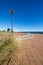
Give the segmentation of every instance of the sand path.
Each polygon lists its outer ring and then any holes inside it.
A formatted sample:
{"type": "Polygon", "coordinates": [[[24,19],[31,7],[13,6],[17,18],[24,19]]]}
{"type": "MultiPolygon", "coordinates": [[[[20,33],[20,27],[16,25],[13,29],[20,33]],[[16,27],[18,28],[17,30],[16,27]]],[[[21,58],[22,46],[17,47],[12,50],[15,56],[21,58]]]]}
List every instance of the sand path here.
{"type": "Polygon", "coordinates": [[[9,65],[43,65],[43,35],[25,35],[23,36],[17,36],[16,41],[18,41],[18,44],[16,50],[15,49],[13,54],[10,62],[9,65]]]}

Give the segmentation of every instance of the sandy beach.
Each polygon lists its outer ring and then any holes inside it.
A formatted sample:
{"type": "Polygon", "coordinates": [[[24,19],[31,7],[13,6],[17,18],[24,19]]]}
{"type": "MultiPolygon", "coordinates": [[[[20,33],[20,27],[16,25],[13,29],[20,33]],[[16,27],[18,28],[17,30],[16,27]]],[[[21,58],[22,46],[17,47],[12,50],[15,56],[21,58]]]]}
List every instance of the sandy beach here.
{"type": "Polygon", "coordinates": [[[18,42],[19,47],[16,49],[16,51],[14,50],[14,52],[12,56],[12,58],[10,62],[9,65],[43,65],[43,34],[32,34],[31,36],[33,36],[33,38],[30,38],[30,39],[27,38],[28,36],[24,34],[20,33],[18,34],[16,33],[16,36],[18,40],[18,37],[23,38],[23,35],[24,35],[24,37],[27,37],[23,40],[20,39],[20,46],[18,42]],[[27,39],[26,38],[27,38],[27,39]]]}

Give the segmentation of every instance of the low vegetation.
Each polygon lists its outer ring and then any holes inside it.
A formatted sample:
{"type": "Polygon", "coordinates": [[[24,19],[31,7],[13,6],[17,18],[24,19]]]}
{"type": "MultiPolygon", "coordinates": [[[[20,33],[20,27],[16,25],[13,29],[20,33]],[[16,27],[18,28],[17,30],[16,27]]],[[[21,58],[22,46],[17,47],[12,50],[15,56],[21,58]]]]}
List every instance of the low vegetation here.
{"type": "MultiPolygon", "coordinates": [[[[14,43],[14,39],[13,38],[10,38],[6,39],[4,41],[0,41],[0,65],[4,65],[5,62],[9,63],[11,59],[11,56],[13,51],[16,47],[16,45],[14,43]]],[[[16,42],[15,41],[15,43],[16,43],[16,42]]],[[[8,64],[7,63],[7,65],[8,65],[8,64]]]]}

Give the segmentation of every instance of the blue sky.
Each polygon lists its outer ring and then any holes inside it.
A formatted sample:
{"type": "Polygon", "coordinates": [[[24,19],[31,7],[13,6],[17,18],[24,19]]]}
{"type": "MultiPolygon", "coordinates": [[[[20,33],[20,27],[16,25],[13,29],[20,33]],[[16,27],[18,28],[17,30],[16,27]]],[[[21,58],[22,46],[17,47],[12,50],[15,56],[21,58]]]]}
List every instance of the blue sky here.
{"type": "Polygon", "coordinates": [[[43,0],[0,0],[0,29],[3,30],[5,29],[6,31],[6,29],[12,27],[10,25],[11,23],[9,10],[12,9],[16,10],[15,11],[13,17],[13,25],[14,31],[43,31],[43,0]]]}

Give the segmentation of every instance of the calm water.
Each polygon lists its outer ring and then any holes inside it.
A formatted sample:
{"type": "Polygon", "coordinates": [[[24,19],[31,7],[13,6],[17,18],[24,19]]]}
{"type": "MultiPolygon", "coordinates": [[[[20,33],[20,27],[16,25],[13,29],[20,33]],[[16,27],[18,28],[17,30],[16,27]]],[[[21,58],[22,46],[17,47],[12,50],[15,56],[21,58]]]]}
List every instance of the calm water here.
{"type": "Polygon", "coordinates": [[[43,32],[22,32],[20,33],[24,33],[29,34],[27,33],[36,34],[43,34],[43,32]]]}

